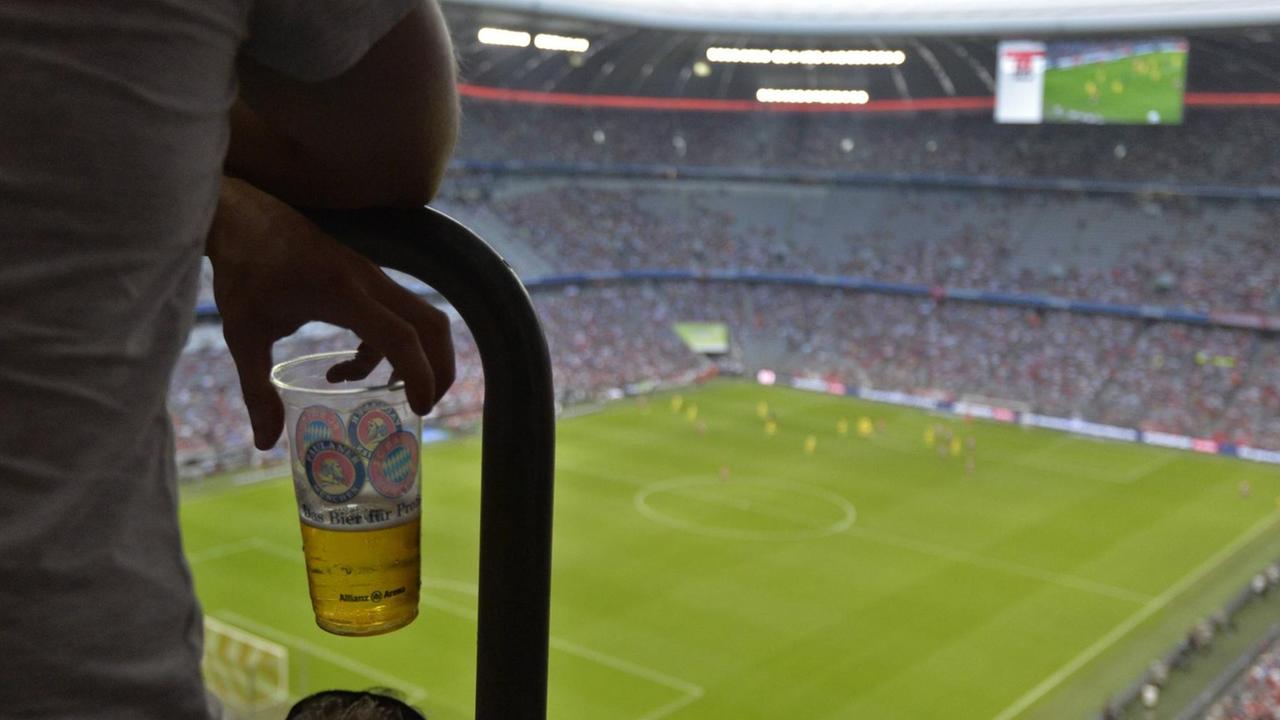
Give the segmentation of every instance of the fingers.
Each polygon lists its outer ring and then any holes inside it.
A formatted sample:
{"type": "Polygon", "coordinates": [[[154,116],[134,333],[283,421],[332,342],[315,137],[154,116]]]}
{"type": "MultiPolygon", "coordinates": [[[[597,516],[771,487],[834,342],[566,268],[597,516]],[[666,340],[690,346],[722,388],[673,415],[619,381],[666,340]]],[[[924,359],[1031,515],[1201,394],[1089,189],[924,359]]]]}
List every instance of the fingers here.
{"type": "Polygon", "coordinates": [[[398,315],[412,325],[418,337],[418,342],[432,369],[435,381],[433,403],[438,402],[452,385],[456,376],[455,360],[449,319],[447,315],[388,277],[380,269],[374,268],[368,286],[369,293],[383,305],[394,309],[398,315]]]}
{"type": "Polygon", "coordinates": [[[270,339],[247,336],[224,324],[224,332],[229,350],[236,365],[240,381],[241,389],[254,433],[254,445],[261,450],[267,450],[274,446],[283,429],[284,411],[280,397],[270,382],[269,376],[272,363],[270,339]]]}
{"type": "Polygon", "coordinates": [[[414,325],[426,354],[435,374],[435,402],[439,401],[451,387],[456,377],[455,357],[449,318],[444,312],[415,297],[416,303],[416,312],[410,312],[410,320],[414,325]]]}
{"type": "Polygon", "coordinates": [[[364,295],[353,303],[354,309],[349,322],[340,323],[357,333],[365,342],[386,356],[394,369],[405,382],[406,398],[414,412],[420,415],[428,415],[437,398],[435,373],[427,358],[415,327],[369,295],[364,295]]]}
{"type": "MultiPolygon", "coordinates": [[[[346,382],[363,379],[368,376],[385,356],[366,342],[361,342],[354,358],[336,364],[326,372],[326,379],[332,383],[346,382]]],[[[393,372],[393,383],[397,375],[393,372]]]]}
{"type": "Polygon", "coordinates": [[[325,374],[329,382],[346,382],[366,378],[386,356],[392,364],[391,382],[404,379],[407,399],[417,414],[426,415],[453,383],[456,371],[448,316],[390,279],[375,266],[369,265],[367,273],[361,273],[351,289],[342,316],[331,320],[353,331],[363,339],[354,357],[335,365],[325,374]]]}

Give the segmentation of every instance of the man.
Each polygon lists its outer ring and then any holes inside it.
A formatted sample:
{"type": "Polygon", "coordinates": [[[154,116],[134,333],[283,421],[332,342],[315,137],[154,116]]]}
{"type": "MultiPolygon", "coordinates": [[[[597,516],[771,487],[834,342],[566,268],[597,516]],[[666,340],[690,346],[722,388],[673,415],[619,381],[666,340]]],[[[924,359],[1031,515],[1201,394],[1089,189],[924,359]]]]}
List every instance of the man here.
{"type": "Polygon", "coordinates": [[[344,720],[423,720],[423,713],[400,700],[394,692],[380,689],[359,692],[351,691],[326,691],[309,696],[301,700],[292,707],[285,720],[333,720],[337,718],[344,720]]]}
{"type": "Polygon", "coordinates": [[[270,447],[281,432],[284,412],[268,380],[271,344],[308,320],[324,320],[354,329],[364,341],[357,359],[329,373],[334,381],[360,378],[385,356],[405,380],[411,406],[425,414],[453,380],[452,354],[446,319],[305,221],[288,204],[339,208],[421,205],[435,193],[454,141],[457,117],[451,49],[435,0],[7,0],[0,4],[0,362],[0,715],[6,719],[206,720],[209,712],[199,675],[202,624],[178,533],[172,433],[165,405],[168,378],[191,323],[201,253],[207,251],[215,270],[215,291],[259,447],[270,447]]]}

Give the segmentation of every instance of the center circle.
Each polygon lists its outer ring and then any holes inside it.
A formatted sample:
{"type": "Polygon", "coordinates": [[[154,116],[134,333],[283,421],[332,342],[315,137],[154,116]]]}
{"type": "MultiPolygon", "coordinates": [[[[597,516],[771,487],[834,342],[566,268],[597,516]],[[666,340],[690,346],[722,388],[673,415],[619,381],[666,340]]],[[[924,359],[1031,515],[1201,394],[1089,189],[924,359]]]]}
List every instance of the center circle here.
{"type": "Polygon", "coordinates": [[[735,478],[731,480],[688,476],[659,481],[642,487],[634,497],[634,507],[644,517],[668,527],[705,536],[728,539],[776,541],[815,539],[837,534],[846,530],[855,523],[856,511],[852,503],[841,495],[822,487],[805,483],[765,478],[735,478]]]}

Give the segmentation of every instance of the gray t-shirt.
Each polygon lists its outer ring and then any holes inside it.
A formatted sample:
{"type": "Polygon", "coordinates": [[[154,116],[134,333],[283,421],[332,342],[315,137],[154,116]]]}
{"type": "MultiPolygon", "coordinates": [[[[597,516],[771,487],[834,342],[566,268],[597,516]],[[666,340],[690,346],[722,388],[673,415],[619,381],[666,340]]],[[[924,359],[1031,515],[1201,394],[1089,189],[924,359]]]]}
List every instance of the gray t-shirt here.
{"type": "Polygon", "coordinates": [[[299,79],[316,80],[340,74],[421,0],[5,0],[0,3],[0,396],[0,717],[9,719],[204,720],[208,715],[200,678],[201,616],[179,540],[172,432],[164,400],[170,375],[191,324],[200,256],[214,208],[228,134],[227,113],[236,96],[234,58],[242,49],[266,65],[299,79]]]}

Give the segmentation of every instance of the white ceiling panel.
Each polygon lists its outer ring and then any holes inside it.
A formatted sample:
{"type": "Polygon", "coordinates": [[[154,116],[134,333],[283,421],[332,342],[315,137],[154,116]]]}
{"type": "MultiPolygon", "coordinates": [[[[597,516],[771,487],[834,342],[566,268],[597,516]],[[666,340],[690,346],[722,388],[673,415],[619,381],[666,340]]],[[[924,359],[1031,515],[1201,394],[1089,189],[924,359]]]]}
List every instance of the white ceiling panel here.
{"type": "Polygon", "coordinates": [[[845,0],[621,0],[447,0],[457,4],[498,7],[641,26],[719,32],[822,35],[853,34],[885,35],[1052,33],[1159,30],[1280,24],[1280,0],[1109,0],[845,0]]]}

